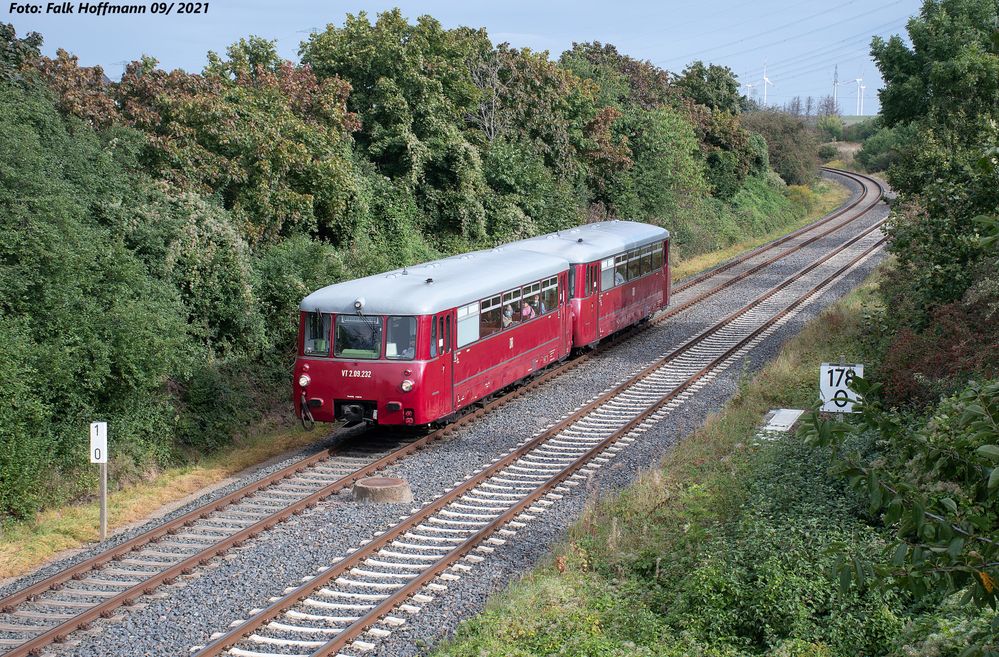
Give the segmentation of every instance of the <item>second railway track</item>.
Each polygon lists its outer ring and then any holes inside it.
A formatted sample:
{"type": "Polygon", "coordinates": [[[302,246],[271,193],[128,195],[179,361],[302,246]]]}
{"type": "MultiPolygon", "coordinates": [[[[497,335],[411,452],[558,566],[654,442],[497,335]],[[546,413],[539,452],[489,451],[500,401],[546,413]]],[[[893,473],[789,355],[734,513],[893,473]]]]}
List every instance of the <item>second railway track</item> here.
{"type": "Polygon", "coordinates": [[[879,222],[854,238],[577,409],[568,416],[480,470],[474,476],[415,511],[301,585],[293,587],[266,608],[252,611],[252,616],[197,650],[196,657],[212,657],[223,654],[242,657],[357,655],[367,651],[447,589],[448,583],[465,575],[527,523],[541,515],[584,477],[582,473],[601,466],[758,343],[806,302],[845,275],[884,244],[879,222]],[[792,290],[794,285],[822,266],[834,270],[803,291],[792,290]]]}
{"type": "MultiPolygon", "coordinates": [[[[150,530],[0,600],[0,655],[11,657],[32,654],[51,642],[63,640],[72,632],[108,615],[118,606],[130,604],[156,588],[194,570],[211,559],[350,486],[360,478],[382,470],[488,412],[588,360],[593,355],[587,355],[551,369],[527,385],[483,405],[455,424],[423,437],[392,441],[382,439],[380,446],[332,448],[301,460],[241,489],[150,530]]],[[[792,241],[788,248],[731,276],[727,280],[659,316],[653,323],[667,319],[863,216],[882,197],[879,185],[844,171],[835,173],[861,183],[862,191],[854,201],[821,220],[730,261],[677,287],[679,292],[701,284],[792,241]],[[829,226],[834,219],[845,216],[845,221],[829,226]]],[[[609,342],[603,349],[633,334],[634,330],[609,342]]]]}

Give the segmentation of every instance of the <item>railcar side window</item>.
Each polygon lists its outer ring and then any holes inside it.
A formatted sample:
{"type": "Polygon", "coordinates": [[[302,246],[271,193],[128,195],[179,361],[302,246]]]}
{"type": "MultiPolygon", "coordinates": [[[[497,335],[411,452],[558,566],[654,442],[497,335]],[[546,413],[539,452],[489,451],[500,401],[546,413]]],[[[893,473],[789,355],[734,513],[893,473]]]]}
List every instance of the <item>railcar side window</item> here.
{"type": "Polygon", "coordinates": [[[520,290],[518,289],[503,294],[501,323],[503,328],[507,328],[521,321],[521,297],[520,290]]]}
{"type": "Polygon", "coordinates": [[[415,317],[395,316],[387,318],[386,347],[386,359],[410,360],[415,357],[417,323],[415,317]]]}
{"type": "Polygon", "coordinates": [[[431,326],[430,345],[430,357],[433,358],[437,356],[438,341],[437,336],[437,330],[438,318],[434,317],[430,321],[431,326]]]}
{"type": "Polygon", "coordinates": [[[444,332],[445,340],[442,348],[442,352],[447,352],[451,350],[451,322],[450,315],[447,315],[445,322],[445,334],[444,332]]]}
{"type": "MultiPolygon", "coordinates": [[[[575,298],[576,296],[575,280],[576,266],[571,266],[569,270],[568,279],[569,294],[569,298],[575,298]]],[[[589,290],[584,290],[583,296],[586,296],[586,292],[589,290]]],[[[586,280],[589,281],[588,270],[586,280]]]]}
{"type": "Polygon", "coordinates": [[[660,242],[653,245],[654,248],[653,253],[653,268],[657,270],[661,269],[663,265],[663,255],[664,243],[660,242]]]}
{"type": "Polygon", "coordinates": [[[601,290],[605,291],[615,287],[615,279],[614,258],[612,257],[602,260],[601,265],[601,290]]]}
{"type": "Polygon", "coordinates": [[[479,320],[479,338],[484,338],[501,330],[501,295],[495,296],[481,301],[479,320]]]}
{"type": "Polygon", "coordinates": [[[334,348],[334,355],[338,357],[360,359],[378,359],[381,354],[382,330],[382,318],[378,316],[346,315],[337,315],[334,348]]]}
{"type": "Polygon", "coordinates": [[[643,275],[653,272],[652,259],[652,254],[654,245],[650,245],[642,248],[642,265],[641,269],[642,275],[643,275]]]}
{"type": "Polygon", "coordinates": [[[542,287],[539,311],[540,314],[546,314],[555,310],[558,304],[558,277],[552,277],[542,282],[542,287]]]}
{"type": "Polygon", "coordinates": [[[642,274],[641,269],[641,249],[636,249],[628,252],[628,281],[638,279],[642,274]]]}
{"type": "Polygon", "coordinates": [[[615,265],[614,276],[614,285],[616,286],[625,283],[628,279],[628,265],[627,267],[628,254],[624,253],[615,257],[614,260],[615,265]]]}
{"type": "Polygon", "coordinates": [[[522,310],[522,320],[528,320],[538,316],[542,313],[540,306],[541,281],[522,287],[522,294],[523,301],[522,310]]]}
{"type": "Polygon", "coordinates": [[[457,347],[460,348],[479,339],[479,303],[476,302],[457,309],[457,347]]]}
{"type": "Polygon", "coordinates": [[[306,355],[329,356],[330,345],[329,343],[331,315],[314,312],[306,313],[305,321],[303,354],[306,355]]]}

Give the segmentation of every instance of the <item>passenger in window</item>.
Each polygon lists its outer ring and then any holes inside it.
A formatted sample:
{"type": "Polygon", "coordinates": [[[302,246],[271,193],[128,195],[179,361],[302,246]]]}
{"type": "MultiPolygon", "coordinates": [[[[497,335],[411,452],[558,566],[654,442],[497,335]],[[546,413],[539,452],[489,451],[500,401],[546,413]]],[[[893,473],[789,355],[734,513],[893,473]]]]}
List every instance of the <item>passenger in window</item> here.
{"type": "Polygon", "coordinates": [[[625,281],[624,277],[620,271],[615,271],[615,286],[623,284],[625,281]]]}
{"type": "Polygon", "coordinates": [[[541,299],[536,295],[530,299],[530,303],[533,308],[537,309],[537,314],[542,315],[548,312],[548,311],[542,299],[541,299]]]}
{"type": "Polygon", "coordinates": [[[521,320],[526,321],[535,317],[536,315],[535,311],[526,299],[522,302],[521,316],[521,320]]]}
{"type": "Polygon", "coordinates": [[[504,308],[502,319],[502,324],[503,328],[507,328],[513,324],[513,311],[512,306],[508,305],[504,308]]]}

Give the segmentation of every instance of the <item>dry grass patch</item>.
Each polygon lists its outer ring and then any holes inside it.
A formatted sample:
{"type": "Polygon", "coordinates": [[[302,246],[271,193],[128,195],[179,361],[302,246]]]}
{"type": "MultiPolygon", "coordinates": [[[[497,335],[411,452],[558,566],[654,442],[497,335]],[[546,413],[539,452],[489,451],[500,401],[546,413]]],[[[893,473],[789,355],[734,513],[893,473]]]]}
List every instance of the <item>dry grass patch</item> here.
{"type": "MultiPolygon", "coordinates": [[[[190,465],[166,470],[151,480],[109,494],[109,531],[144,520],[166,505],[176,502],[279,454],[315,443],[325,435],[325,430],[305,431],[299,428],[285,429],[239,440],[224,450],[190,465]]],[[[0,579],[23,575],[65,550],[77,548],[98,539],[99,503],[95,500],[39,512],[33,521],[10,526],[0,538],[0,579]]]]}

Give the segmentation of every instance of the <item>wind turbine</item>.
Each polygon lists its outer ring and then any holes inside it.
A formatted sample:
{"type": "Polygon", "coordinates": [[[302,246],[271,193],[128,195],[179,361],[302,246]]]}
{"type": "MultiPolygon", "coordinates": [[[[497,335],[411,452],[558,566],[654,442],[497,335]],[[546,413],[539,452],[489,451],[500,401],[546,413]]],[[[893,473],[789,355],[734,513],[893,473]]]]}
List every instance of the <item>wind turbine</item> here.
{"type": "Polygon", "coordinates": [[[859,114],[863,117],[864,109],[863,111],[864,105],[864,91],[867,87],[865,85],[861,84],[859,88],[860,92],[859,114]]]}
{"type": "Polygon", "coordinates": [[[863,77],[859,77],[855,79],[857,86],[856,113],[858,116],[862,114],[862,102],[863,98],[862,93],[865,88],[863,84],[863,77]]]}
{"type": "Polygon", "coordinates": [[[767,108],[767,86],[776,86],[767,76],[766,71],[766,63],[764,63],[762,85],[763,83],[763,106],[767,108]]]}

